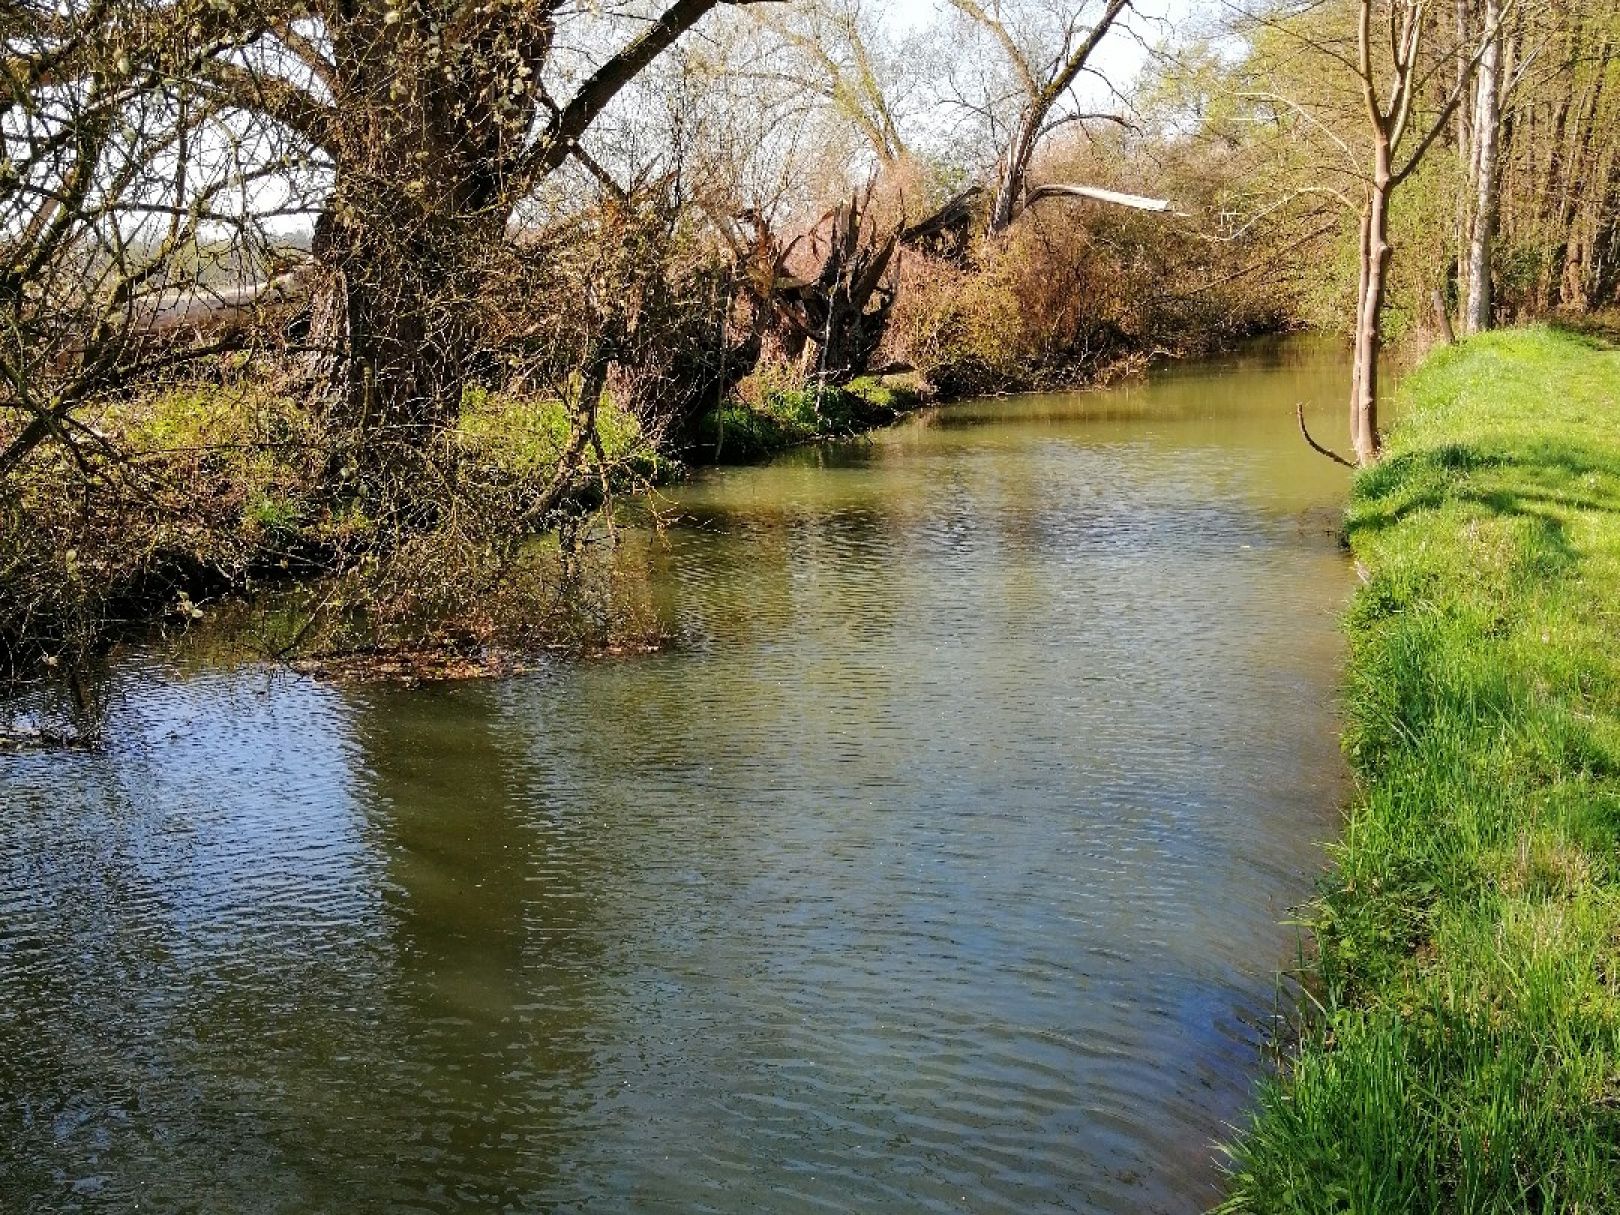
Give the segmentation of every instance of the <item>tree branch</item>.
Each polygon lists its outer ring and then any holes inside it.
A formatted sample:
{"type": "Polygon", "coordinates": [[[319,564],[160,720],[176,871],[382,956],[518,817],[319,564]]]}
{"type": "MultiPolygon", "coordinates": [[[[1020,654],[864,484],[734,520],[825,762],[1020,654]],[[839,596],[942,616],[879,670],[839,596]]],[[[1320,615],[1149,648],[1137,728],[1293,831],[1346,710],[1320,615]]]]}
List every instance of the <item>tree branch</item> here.
{"type": "Polygon", "coordinates": [[[514,175],[517,193],[523,193],[536,182],[560,166],[570,156],[582,135],[612,100],[633,79],[712,9],[725,5],[739,6],[778,0],[677,0],[643,33],[597,69],[572,98],[552,119],[544,135],[523,157],[514,175]]]}
{"type": "Polygon", "coordinates": [[[1186,218],[1186,213],[1177,211],[1169,200],[1131,194],[1098,187],[1066,183],[1047,183],[1035,187],[1028,193],[1026,206],[1032,206],[1041,199],[1060,196],[1078,197],[1139,210],[1172,214],[1186,218]]]}
{"type": "Polygon", "coordinates": [[[1296,416],[1300,433],[1309,447],[1316,452],[1347,468],[1354,469],[1358,466],[1351,461],[1318,443],[1310,434],[1306,425],[1303,409],[1303,402],[1296,402],[1296,416]]]}

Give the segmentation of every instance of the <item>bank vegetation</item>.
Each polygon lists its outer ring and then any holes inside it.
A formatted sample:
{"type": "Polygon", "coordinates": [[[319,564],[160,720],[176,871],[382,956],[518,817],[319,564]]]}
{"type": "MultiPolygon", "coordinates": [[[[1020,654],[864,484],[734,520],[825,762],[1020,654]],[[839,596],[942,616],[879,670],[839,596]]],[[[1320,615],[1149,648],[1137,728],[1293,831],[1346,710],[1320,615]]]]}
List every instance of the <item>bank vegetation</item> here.
{"type": "Polygon", "coordinates": [[[1311,324],[1355,335],[1352,457],[1377,459],[1377,356],[1382,342],[1613,305],[1620,291],[1620,136],[1615,12],[1598,0],[1353,0],[1211,9],[1176,27],[1117,0],[943,0],[920,26],[903,27],[863,0],[624,0],[578,8],[553,0],[71,0],[0,0],[0,661],[12,674],[75,668],[133,621],[189,621],[220,597],[302,587],[304,614],[283,656],[635,643],[610,606],[614,510],[696,462],[755,458],[788,443],[845,436],[937,398],[1078,384],[1264,332],[1311,324]]]}
{"type": "Polygon", "coordinates": [[[1599,340],[1545,328],[1483,336],[1435,355],[1402,387],[1401,414],[1383,462],[1356,478],[1349,515],[1350,543],[1366,577],[1350,608],[1345,743],[1358,786],[1332,872],[1305,918],[1314,946],[1301,1042],[1263,1094],[1259,1116],[1236,1144],[1230,1211],[1607,1211],[1620,1203],[1620,877],[1614,844],[1620,817],[1620,665],[1613,642],[1620,559],[1620,351],[1599,340]]]}

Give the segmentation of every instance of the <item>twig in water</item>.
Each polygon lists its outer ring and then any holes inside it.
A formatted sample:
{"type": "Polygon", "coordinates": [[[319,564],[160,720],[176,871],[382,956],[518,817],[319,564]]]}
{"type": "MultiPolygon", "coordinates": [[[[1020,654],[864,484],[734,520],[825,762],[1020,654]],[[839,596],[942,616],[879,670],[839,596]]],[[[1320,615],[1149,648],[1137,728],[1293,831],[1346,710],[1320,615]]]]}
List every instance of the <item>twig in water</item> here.
{"type": "Polygon", "coordinates": [[[1296,402],[1296,416],[1300,432],[1305,441],[1313,450],[1343,466],[1352,469],[1357,468],[1354,463],[1337,453],[1321,445],[1309,434],[1306,424],[1303,411],[1303,402],[1296,402]]]}

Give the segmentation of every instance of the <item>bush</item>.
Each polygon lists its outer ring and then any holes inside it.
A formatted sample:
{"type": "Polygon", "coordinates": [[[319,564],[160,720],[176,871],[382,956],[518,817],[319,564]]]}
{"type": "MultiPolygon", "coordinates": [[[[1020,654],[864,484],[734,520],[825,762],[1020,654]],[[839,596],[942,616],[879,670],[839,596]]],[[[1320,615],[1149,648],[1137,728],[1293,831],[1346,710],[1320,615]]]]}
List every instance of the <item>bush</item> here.
{"type": "Polygon", "coordinates": [[[1214,349],[1235,338],[1283,326],[1291,320],[1287,300],[1224,275],[1231,255],[1177,228],[1171,218],[1055,198],[1026,213],[1004,234],[981,242],[964,266],[910,251],[902,260],[902,287],[884,354],[914,367],[936,389],[949,396],[1058,387],[1089,381],[1153,353],[1190,354],[1214,349]]]}
{"type": "Polygon", "coordinates": [[[735,394],[705,416],[698,432],[702,453],[716,461],[749,461],[798,444],[849,435],[890,421],[921,404],[927,397],[917,376],[862,376],[843,386],[819,385],[781,364],[768,363],[744,380],[735,394]]]}

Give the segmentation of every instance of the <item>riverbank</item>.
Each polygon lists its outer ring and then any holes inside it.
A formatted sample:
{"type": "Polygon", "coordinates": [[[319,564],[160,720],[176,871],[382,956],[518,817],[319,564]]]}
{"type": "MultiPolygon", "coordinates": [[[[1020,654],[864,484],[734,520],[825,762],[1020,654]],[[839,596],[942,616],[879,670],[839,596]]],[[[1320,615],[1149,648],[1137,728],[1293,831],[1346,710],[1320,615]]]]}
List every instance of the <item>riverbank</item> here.
{"type": "MultiPolygon", "coordinates": [[[[581,452],[568,494],[536,518],[530,506],[560,474],[576,417],[569,403],[545,395],[469,390],[449,442],[456,452],[454,484],[426,503],[428,526],[399,540],[331,484],[332,444],[317,410],[276,376],[228,369],[215,381],[131,396],[85,419],[111,459],[86,491],[86,474],[66,449],[51,448],[0,488],[0,684],[77,668],[118,640],[157,625],[187,625],[217,603],[250,599],[268,589],[309,593],[310,623],[276,639],[269,652],[343,675],[434,678],[508,671],[544,649],[641,650],[658,644],[616,605],[603,577],[578,595],[578,541],[613,525],[600,508],[646,496],[704,465],[759,463],[796,446],[854,438],[949,399],[916,372],[858,377],[847,385],[823,387],[779,373],[755,375],[721,405],[684,426],[642,421],[605,394],[596,415],[596,441],[581,452]],[[548,558],[541,534],[570,555],[548,558]]],[[[1096,366],[1085,388],[1144,369],[1147,359],[1138,353],[1096,366]]]]}
{"type": "Polygon", "coordinates": [[[1266,1083],[1255,1119],[1235,1144],[1227,1211],[1594,1211],[1620,1208],[1620,645],[1620,352],[1592,338],[1538,328],[1490,335],[1438,352],[1407,380],[1386,460],[1357,478],[1348,513],[1348,539],[1367,577],[1349,608],[1344,745],[1360,785],[1330,875],[1303,917],[1317,950],[1305,977],[1313,1008],[1280,1078],[1266,1083]]]}
{"type": "Polygon", "coordinates": [[[765,376],[762,385],[749,385],[750,391],[734,394],[697,421],[692,438],[681,453],[682,462],[695,466],[745,464],[767,459],[794,447],[855,437],[894,423],[919,409],[977,398],[1104,388],[1119,380],[1144,374],[1155,361],[1206,358],[1240,348],[1247,342],[1285,335],[1286,329],[1244,331],[1224,341],[1210,340],[1175,348],[1125,349],[1090,360],[1084,368],[1051,381],[1037,374],[1026,379],[1001,379],[990,389],[947,375],[940,381],[911,369],[893,374],[860,376],[843,386],[817,387],[812,381],[778,385],[765,376]]]}

